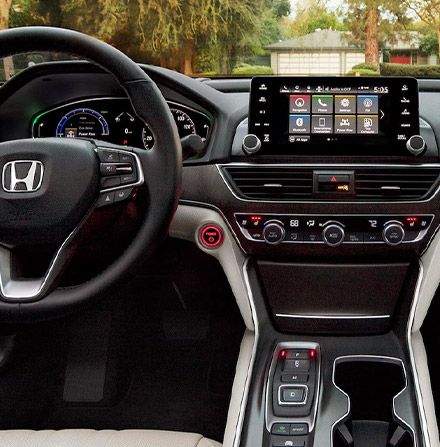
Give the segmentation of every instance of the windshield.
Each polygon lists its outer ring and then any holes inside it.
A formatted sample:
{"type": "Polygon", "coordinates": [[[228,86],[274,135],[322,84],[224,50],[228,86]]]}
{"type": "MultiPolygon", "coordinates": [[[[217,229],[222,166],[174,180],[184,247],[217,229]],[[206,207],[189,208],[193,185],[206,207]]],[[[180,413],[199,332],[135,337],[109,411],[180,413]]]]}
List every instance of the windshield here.
{"type": "MultiPolygon", "coordinates": [[[[11,27],[37,25],[64,27],[80,31],[105,41],[121,50],[137,62],[162,66],[194,77],[245,77],[257,75],[325,75],[382,76],[399,75],[421,77],[439,77],[440,2],[434,0],[182,0],[0,0],[0,29],[11,27]]],[[[0,81],[8,79],[28,66],[46,61],[70,59],[62,54],[44,55],[20,55],[4,59],[0,65],[0,81]]]]}

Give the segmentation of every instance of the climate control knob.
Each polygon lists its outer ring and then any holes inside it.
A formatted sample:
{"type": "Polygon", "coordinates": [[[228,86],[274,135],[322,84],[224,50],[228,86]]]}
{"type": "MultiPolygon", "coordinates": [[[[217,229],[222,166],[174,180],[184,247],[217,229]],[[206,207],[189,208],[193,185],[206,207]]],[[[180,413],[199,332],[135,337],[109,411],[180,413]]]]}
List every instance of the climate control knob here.
{"type": "Polygon", "coordinates": [[[390,222],[385,225],[383,232],[383,239],[386,244],[393,246],[399,245],[404,240],[405,234],[404,229],[400,223],[396,222],[390,222]]]}
{"type": "Polygon", "coordinates": [[[281,224],[275,222],[269,223],[265,227],[263,231],[263,236],[265,240],[268,244],[274,245],[278,245],[284,240],[285,236],[285,231],[281,224]]]}
{"type": "Polygon", "coordinates": [[[323,233],[323,238],[325,243],[330,246],[335,247],[342,244],[345,235],[344,230],[342,226],[338,224],[329,224],[324,228],[323,233]]]}

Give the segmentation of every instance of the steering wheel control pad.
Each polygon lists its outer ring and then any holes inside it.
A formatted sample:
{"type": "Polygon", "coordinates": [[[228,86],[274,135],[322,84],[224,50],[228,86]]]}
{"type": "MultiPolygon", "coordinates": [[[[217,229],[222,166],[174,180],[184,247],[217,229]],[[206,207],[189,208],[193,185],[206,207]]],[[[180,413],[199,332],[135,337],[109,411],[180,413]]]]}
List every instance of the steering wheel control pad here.
{"type": "Polygon", "coordinates": [[[26,245],[44,244],[48,243],[60,245],[68,235],[80,222],[96,200],[99,189],[99,163],[94,150],[94,144],[88,141],[53,138],[39,140],[29,139],[0,143],[0,167],[2,184],[0,190],[0,230],[2,237],[2,244],[10,248],[26,245]]]}
{"type": "Polygon", "coordinates": [[[102,207],[123,201],[127,199],[131,196],[134,187],[140,186],[144,182],[143,173],[139,159],[136,154],[130,152],[128,148],[124,150],[98,146],[96,150],[100,161],[100,186],[101,194],[96,207],[102,207]]]}

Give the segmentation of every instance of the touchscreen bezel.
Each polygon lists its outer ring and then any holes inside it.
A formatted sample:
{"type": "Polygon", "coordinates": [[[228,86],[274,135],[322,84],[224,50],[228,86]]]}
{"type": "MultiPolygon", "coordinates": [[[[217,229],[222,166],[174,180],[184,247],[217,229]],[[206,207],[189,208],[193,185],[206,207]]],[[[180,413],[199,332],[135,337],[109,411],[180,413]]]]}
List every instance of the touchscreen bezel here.
{"type": "Polygon", "coordinates": [[[261,154],[270,155],[316,155],[327,156],[338,155],[361,156],[407,156],[406,143],[411,136],[420,134],[419,119],[418,84],[416,78],[404,77],[326,77],[260,76],[252,79],[250,99],[249,132],[258,136],[262,144],[261,154]],[[355,126],[354,134],[336,134],[336,117],[341,118],[342,112],[336,114],[336,98],[340,99],[345,96],[353,98],[358,108],[358,96],[378,98],[377,115],[373,109],[363,116],[356,108],[354,113],[346,113],[345,122],[355,126]],[[312,103],[317,95],[333,96],[332,111],[323,122],[330,119],[331,132],[320,134],[312,132],[312,124],[319,115],[312,112],[312,103]],[[291,97],[302,96],[310,98],[304,109],[304,120],[309,116],[307,127],[301,128],[292,127],[292,117],[301,118],[301,109],[292,110],[291,97]],[[357,126],[361,126],[362,120],[370,117],[374,118],[374,126],[377,122],[377,133],[362,134],[357,126]],[[291,126],[289,130],[289,118],[291,126]],[[298,128],[301,132],[295,132],[298,128]]]}

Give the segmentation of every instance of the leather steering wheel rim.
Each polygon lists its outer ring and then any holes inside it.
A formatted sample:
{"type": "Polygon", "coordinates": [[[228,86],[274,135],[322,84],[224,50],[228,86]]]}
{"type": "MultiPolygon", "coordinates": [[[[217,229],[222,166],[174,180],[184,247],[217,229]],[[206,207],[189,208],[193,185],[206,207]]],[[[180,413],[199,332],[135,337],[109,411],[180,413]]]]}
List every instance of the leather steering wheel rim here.
{"type": "Polygon", "coordinates": [[[167,233],[178,203],[181,189],[181,173],[182,165],[180,140],[174,120],[166,102],[157,86],[145,72],[127,56],[115,48],[101,41],[81,33],[65,29],[46,27],[27,27],[0,31],[0,58],[18,54],[37,52],[59,52],[87,59],[113,75],[127,94],[138,117],[150,127],[155,139],[154,149],[143,154],[138,152],[147,166],[149,174],[144,176],[149,203],[142,224],[133,240],[122,255],[102,273],[85,283],[72,287],[55,289],[38,301],[12,303],[0,301],[0,321],[8,323],[34,322],[61,317],[83,307],[94,299],[113,289],[118,283],[134,276],[134,267],[152,255],[167,233]]]}

